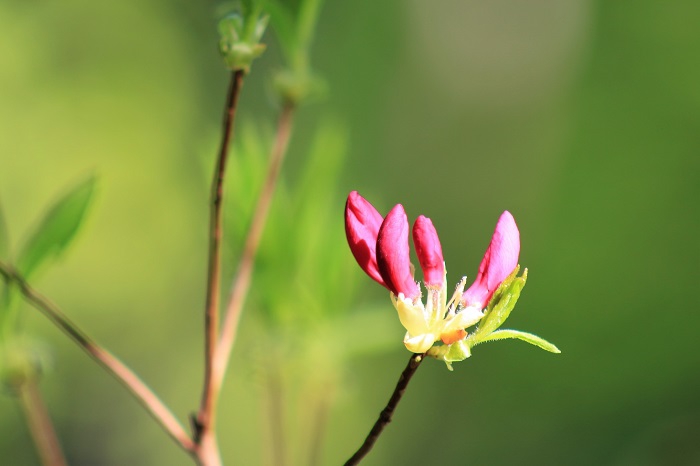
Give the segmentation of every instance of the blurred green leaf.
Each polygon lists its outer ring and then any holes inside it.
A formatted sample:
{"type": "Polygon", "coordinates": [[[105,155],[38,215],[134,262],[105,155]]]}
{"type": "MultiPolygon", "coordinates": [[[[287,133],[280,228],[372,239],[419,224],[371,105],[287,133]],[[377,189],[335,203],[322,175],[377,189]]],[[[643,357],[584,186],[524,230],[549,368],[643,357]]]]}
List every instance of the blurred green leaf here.
{"type": "Polygon", "coordinates": [[[266,7],[266,9],[270,15],[270,21],[283,53],[288,62],[292,60],[293,51],[297,48],[296,43],[296,38],[294,26],[294,19],[287,6],[278,1],[270,1],[266,7]]]}
{"type": "Polygon", "coordinates": [[[263,181],[266,171],[266,163],[270,136],[269,132],[261,132],[253,124],[244,121],[237,133],[234,150],[229,159],[229,167],[226,173],[224,218],[227,235],[226,243],[237,255],[242,245],[243,239],[248,227],[263,181]]]}
{"type": "Polygon", "coordinates": [[[299,3],[296,11],[292,12],[286,2],[274,0],[268,3],[265,8],[270,15],[272,25],[289,66],[295,71],[307,74],[310,48],[315,32],[323,0],[303,0],[299,3]]]}
{"type": "Polygon", "coordinates": [[[304,48],[308,55],[316,28],[321,7],[323,3],[323,0],[302,0],[299,10],[297,32],[300,47],[304,48]]]}
{"type": "Polygon", "coordinates": [[[279,71],[274,78],[274,86],[276,90],[285,101],[297,104],[315,96],[322,95],[326,89],[325,82],[318,77],[312,72],[310,64],[310,50],[317,24],[322,0],[302,0],[294,12],[281,1],[271,1],[266,8],[270,14],[273,27],[286,61],[286,68],[279,71]]]}
{"type": "Polygon", "coordinates": [[[17,260],[17,268],[24,277],[28,278],[44,263],[59,256],[69,245],[75,237],[83,223],[86,213],[94,192],[96,181],[95,176],[91,177],[79,184],[56,202],[46,213],[39,223],[36,229],[26,242],[17,260]]]}
{"type": "MultiPolygon", "coordinates": [[[[254,23],[262,14],[266,13],[266,6],[269,0],[235,0],[237,1],[227,2],[223,7],[228,14],[239,14],[242,16],[243,20],[247,27],[247,31],[251,32],[249,26],[254,23]]],[[[244,35],[245,38],[249,38],[252,36],[244,35]]]]}
{"type": "Polygon", "coordinates": [[[9,236],[2,206],[0,203],[0,259],[6,259],[8,254],[9,248],[9,236]]]}
{"type": "Polygon", "coordinates": [[[533,334],[525,332],[513,330],[499,330],[492,333],[485,338],[481,339],[478,343],[507,339],[518,339],[539,347],[544,350],[554,353],[561,353],[561,351],[553,344],[533,334]]]}
{"type": "Polygon", "coordinates": [[[328,313],[344,309],[349,303],[353,288],[353,279],[348,279],[355,265],[350,256],[344,234],[342,209],[344,205],[342,198],[336,194],[336,185],[345,159],[348,136],[346,128],[341,124],[332,120],[325,120],[318,129],[307,161],[294,193],[294,210],[295,214],[291,230],[295,233],[297,273],[300,288],[306,283],[315,283],[315,299],[323,303],[323,312],[328,313]]]}
{"type": "MultiPolygon", "coordinates": [[[[342,215],[343,199],[336,188],[345,157],[348,137],[345,125],[331,119],[326,119],[316,131],[310,148],[306,150],[307,158],[295,180],[291,183],[286,182],[284,173],[280,177],[256,261],[255,280],[257,285],[251,296],[262,315],[276,325],[288,325],[300,321],[310,323],[343,313],[348,309],[359,275],[349,272],[355,266],[345,240],[342,215]]],[[[226,262],[235,267],[266,171],[269,148],[269,132],[257,130],[252,125],[244,125],[237,140],[227,177],[227,202],[225,216],[227,239],[227,254],[232,254],[226,262]]]]}

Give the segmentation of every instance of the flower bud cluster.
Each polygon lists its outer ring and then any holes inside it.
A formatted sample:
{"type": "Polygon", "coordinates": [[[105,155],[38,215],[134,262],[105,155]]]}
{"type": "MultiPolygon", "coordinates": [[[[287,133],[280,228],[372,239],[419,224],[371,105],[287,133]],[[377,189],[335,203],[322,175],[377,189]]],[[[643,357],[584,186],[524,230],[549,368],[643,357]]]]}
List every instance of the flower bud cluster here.
{"type": "Polygon", "coordinates": [[[465,329],[480,321],[495,291],[517,266],[520,247],[519,232],[512,215],[505,210],[499,219],[493,237],[481,263],[475,282],[465,291],[466,277],[461,279],[449,301],[447,293],[446,267],[439,238],[431,220],[420,215],[412,227],[413,242],[420,266],[427,295],[424,303],[420,286],[415,281],[410,260],[409,235],[409,223],[402,204],[398,204],[384,217],[365,199],[354,190],[348,197],[345,210],[345,228],[350,249],[361,268],[374,280],[389,290],[400,320],[407,331],[404,341],[405,347],[415,353],[425,353],[439,340],[448,346],[464,340],[468,334],[465,329]]]}

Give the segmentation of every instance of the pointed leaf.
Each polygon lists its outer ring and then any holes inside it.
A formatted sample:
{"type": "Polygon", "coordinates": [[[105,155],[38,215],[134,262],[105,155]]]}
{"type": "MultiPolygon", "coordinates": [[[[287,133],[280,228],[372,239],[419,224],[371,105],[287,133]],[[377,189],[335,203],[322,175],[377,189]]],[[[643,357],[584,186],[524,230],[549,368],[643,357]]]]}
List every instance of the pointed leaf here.
{"type": "Polygon", "coordinates": [[[525,284],[527,279],[527,269],[525,269],[521,277],[516,276],[519,269],[517,266],[512,274],[502,283],[494,294],[487,309],[486,314],[471,338],[477,344],[485,337],[500,327],[506,320],[518,301],[521,291],[525,284]]]}
{"type": "Polygon", "coordinates": [[[499,330],[492,333],[485,338],[481,339],[478,343],[507,339],[518,339],[539,347],[546,351],[558,354],[562,352],[553,344],[536,335],[530,333],[514,330],[505,330],[499,330]]]}
{"type": "Polygon", "coordinates": [[[492,297],[488,304],[486,313],[490,312],[501,299],[506,290],[508,289],[519,272],[521,266],[517,265],[515,269],[511,273],[499,286],[492,296],[492,297]]]}
{"type": "Polygon", "coordinates": [[[26,242],[23,249],[18,257],[17,264],[18,269],[27,279],[32,274],[44,263],[48,260],[54,259],[64,251],[74,238],[82,224],[94,192],[96,181],[96,177],[92,176],[78,185],[55,203],[46,213],[35,230],[26,242]]]}

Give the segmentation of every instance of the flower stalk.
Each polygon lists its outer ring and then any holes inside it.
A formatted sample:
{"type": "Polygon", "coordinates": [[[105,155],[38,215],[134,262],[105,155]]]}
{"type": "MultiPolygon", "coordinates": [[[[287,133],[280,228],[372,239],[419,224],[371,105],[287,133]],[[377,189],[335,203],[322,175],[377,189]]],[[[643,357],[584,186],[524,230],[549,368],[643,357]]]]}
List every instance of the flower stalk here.
{"type": "Polygon", "coordinates": [[[409,360],[406,367],[400,376],[396,386],[385,408],[381,411],[379,416],[360,448],[346,461],[345,466],[353,466],[359,464],[362,459],[370,452],[377,440],[386,427],[391,421],[395,410],[401,400],[410,381],[418,368],[424,359],[424,355],[420,354],[413,354],[409,360]]]}
{"type": "Polygon", "coordinates": [[[476,281],[465,292],[466,276],[461,279],[448,301],[446,270],[440,242],[435,228],[429,218],[420,216],[413,225],[413,239],[423,276],[427,296],[424,301],[420,287],[414,280],[408,241],[409,224],[403,206],[397,203],[383,219],[372,205],[355,191],[348,196],[345,213],[346,233],[351,250],[358,263],[369,276],[390,291],[391,300],[406,331],[404,343],[408,350],[418,354],[428,353],[436,342],[441,341],[445,345],[461,344],[468,334],[465,329],[480,321],[484,315],[483,311],[495,291],[517,265],[520,245],[518,229],[511,214],[506,211],[501,215],[490,244],[482,261],[476,281]]]}

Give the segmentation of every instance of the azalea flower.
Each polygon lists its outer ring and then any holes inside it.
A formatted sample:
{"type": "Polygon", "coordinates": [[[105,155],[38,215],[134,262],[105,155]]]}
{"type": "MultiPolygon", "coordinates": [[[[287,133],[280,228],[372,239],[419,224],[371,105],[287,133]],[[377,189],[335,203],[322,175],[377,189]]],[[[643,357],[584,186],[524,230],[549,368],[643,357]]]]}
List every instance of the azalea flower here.
{"type": "Polygon", "coordinates": [[[391,300],[406,331],[404,342],[407,349],[415,353],[427,353],[438,340],[448,347],[456,345],[461,348],[461,356],[450,359],[441,354],[441,358],[448,362],[469,357],[469,346],[463,342],[468,335],[466,329],[482,320],[494,294],[501,284],[516,273],[520,247],[519,232],[512,215],[506,210],[499,218],[495,231],[481,263],[475,282],[465,292],[466,276],[460,280],[454,292],[448,299],[446,269],[441,246],[436,230],[429,218],[420,215],[413,225],[412,234],[416,253],[422,271],[426,297],[424,302],[420,286],[415,282],[409,253],[409,223],[402,204],[398,204],[384,217],[365,199],[354,190],[348,197],[345,210],[345,229],[350,249],[361,268],[374,280],[389,290],[391,300]]]}

